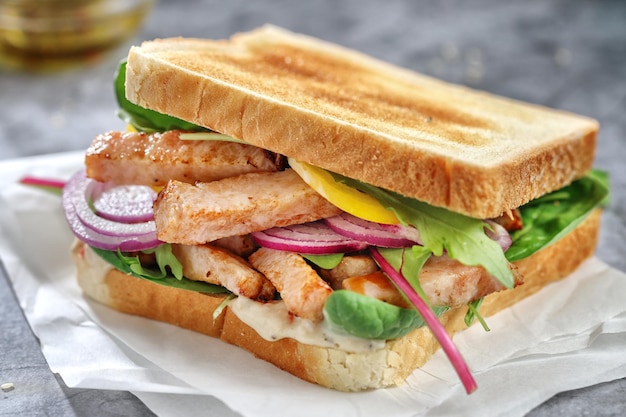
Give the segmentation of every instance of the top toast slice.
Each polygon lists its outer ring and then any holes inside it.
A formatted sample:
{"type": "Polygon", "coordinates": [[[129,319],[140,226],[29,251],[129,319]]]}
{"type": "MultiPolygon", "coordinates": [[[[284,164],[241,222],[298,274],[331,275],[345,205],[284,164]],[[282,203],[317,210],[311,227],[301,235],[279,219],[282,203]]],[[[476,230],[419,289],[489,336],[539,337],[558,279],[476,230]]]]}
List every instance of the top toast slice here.
{"type": "Polygon", "coordinates": [[[237,34],[228,40],[176,38],[149,41],[131,49],[127,63],[126,94],[128,99],[141,106],[174,116],[281,154],[438,206],[478,218],[494,217],[567,184],[585,174],[593,165],[598,123],[590,118],[509,99],[445,82],[394,66],[347,48],[272,26],[265,26],[250,32],[237,34]]]}

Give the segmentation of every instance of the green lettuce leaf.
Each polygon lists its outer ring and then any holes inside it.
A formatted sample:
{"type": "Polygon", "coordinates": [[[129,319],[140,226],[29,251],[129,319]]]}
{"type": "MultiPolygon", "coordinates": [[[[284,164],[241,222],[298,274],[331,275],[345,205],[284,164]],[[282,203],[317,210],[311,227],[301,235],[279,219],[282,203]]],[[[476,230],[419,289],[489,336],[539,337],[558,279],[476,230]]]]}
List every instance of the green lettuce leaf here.
{"type": "Polygon", "coordinates": [[[139,131],[150,133],[171,130],[200,131],[208,131],[206,129],[178,118],[167,115],[141,107],[127,100],[125,94],[125,85],[126,61],[122,60],[119,65],[115,77],[114,85],[115,95],[119,106],[118,115],[122,120],[131,125],[139,131]]]}
{"type": "MultiPolygon", "coordinates": [[[[333,330],[368,339],[382,339],[386,340],[398,338],[417,328],[421,327],[425,324],[423,319],[415,309],[402,308],[349,290],[335,290],[327,299],[324,309],[324,316],[330,326],[333,330]]],[[[433,309],[438,316],[448,309],[444,307],[437,307],[433,309]]]]}
{"type": "MultiPolygon", "coordinates": [[[[155,276],[156,279],[160,279],[166,277],[168,274],[168,269],[175,278],[179,280],[183,279],[183,271],[182,265],[174,255],[171,248],[171,244],[164,243],[155,248],[142,251],[147,254],[155,254],[156,261],[160,272],[159,276],[155,276]]],[[[146,268],[141,267],[138,271],[144,271],[146,268]]]]}
{"type": "Polygon", "coordinates": [[[245,141],[226,135],[211,131],[204,131],[200,132],[187,132],[179,134],[179,139],[189,141],[209,141],[230,142],[234,143],[247,144],[245,141]]]}
{"type": "Polygon", "coordinates": [[[594,169],[588,176],[574,182],[570,185],[534,200],[520,208],[523,225],[522,229],[511,234],[512,244],[506,253],[507,259],[512,262],[525,258],[560,239],[576,227],[597,207],[608,204],[609,198],[608,174],[594,169]]]}
{"type": "Polygon", "coordinates": [[[401,221],[417,228],[425,247],[435,255],[440,256],[445,249],[450,257],[459,261],[464,264],[473,266],[478,265],[482,266],[508,288],[512,288],[514,284],[513,274],[508,266],[508,262],[500,246],[485,234],[485,224],[482,220],[472,218],[437,207],[388,191],[337,174],[333,174],[336,180],[347,184],[374,197],[391,210],[393,210],[401,221]]]}
{"type": "Polygon", "coordinates": [[[305,254],[301,254],[301,256],[319,267],[325,269],[331,269],[336,267],[340,263],[344,256],[344,253],[335,253],[337,254],[315,255],[305,254]]]}
{"type": "MultiPolygon", "coordinates": [[[[167,253],[171,254],[171,249],[157,249],[157,262],[165,260],[165,264],[159,264],[157,269],[147,268],[141,265],[138,256],[129,256],[119,252],[102,250],[97,248],[91,247],[91,249],[103,259],[114,267],[125,273],[139,278],[148,280],[156,284],[192,291],[209,294],[216,294],[229,293],[224,287],[199,281],[193,281],[183,277],[177,278],[167,273],[167,268],[171,268],[174,263],[178,263],[180,265],[176,259],[172,260],[167,253]],[[158,255],[161,250],[163,253],[158,255]]],[[[178,266],[174,265],[174,270],[178,270],[178,266]]]]}

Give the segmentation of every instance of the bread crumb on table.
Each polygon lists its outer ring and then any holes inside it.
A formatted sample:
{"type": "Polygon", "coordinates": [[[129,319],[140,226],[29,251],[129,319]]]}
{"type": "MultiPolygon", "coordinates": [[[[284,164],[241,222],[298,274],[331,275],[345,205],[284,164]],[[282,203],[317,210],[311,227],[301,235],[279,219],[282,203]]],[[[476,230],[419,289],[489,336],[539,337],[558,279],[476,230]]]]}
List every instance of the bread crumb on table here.
{"type": "Polygon", "coordinates": [[[0,385],[0,390],[1,388],[3,392],[7,392],[13,390],[14,388],[14,384],[9,382],[8,383],[4,383],[0,385]]]}

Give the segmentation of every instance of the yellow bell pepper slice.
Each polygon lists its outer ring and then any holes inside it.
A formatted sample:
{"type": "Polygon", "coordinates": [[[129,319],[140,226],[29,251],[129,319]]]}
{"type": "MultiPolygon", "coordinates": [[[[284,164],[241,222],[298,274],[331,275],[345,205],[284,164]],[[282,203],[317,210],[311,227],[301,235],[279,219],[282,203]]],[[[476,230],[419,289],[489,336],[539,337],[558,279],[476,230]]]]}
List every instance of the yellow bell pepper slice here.
{"type": "Polygon", "coordinates": [[[376,199],[371,196],[337,181],[333,178],[331,174],[325,170],[315,166],[289,158],[289,164],[300,177],[310,186],[331,203],[342,210],[355,216],[363,219],[379,223],[388,224],[396,224],[400,223],[394,212],[386,208],[376,199]]]}

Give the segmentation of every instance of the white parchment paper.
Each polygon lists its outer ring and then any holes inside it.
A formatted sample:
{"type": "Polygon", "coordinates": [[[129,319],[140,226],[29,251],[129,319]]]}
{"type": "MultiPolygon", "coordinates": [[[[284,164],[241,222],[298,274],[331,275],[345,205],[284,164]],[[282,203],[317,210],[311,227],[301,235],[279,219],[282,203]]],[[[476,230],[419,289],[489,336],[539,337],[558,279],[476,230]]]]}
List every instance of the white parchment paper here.
{"type": "Polygon", "coordinates": [[[231,409],[245,416],[317,416],[325,414],[352,416],[522,415],[558,392],[591,385],[626,376],[626,282],[626,275],[607,266],[595,257],[587,261],[569,278],[546,288],[534,296],[489,319],[489,334],[477,325],[459,334],[455,341],[476,377],[479,389],[471,395],[466,395],[446,357],[440,351],[402,387],[361,393],[340,393],[304,382],[223,342],[169,325],[118,313],[84,298],[76,284],[69,254],[72,237],[65,224],[59,197],[16,184],[23,174],[65,179],[83,164],[82,153],[70,153],[1,162],[0,167],[0,255],[28,321],[41,343],[42,350],[53,372],[59,373],[68,386],[132,391],[159,416],[193,415],[199,410],[220,415],[231,409]]]}

